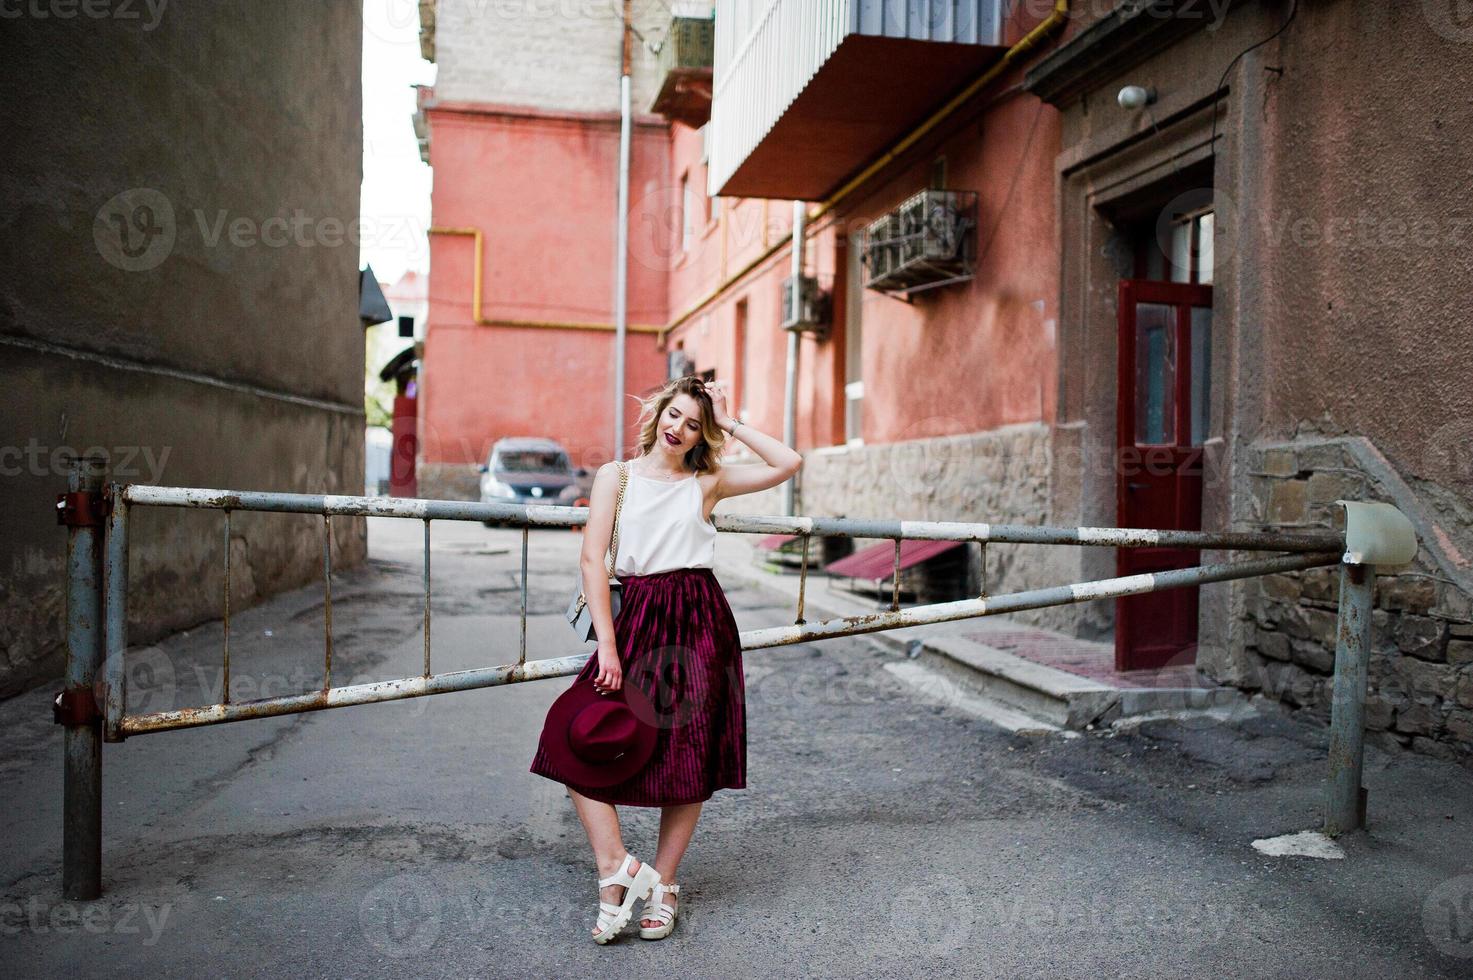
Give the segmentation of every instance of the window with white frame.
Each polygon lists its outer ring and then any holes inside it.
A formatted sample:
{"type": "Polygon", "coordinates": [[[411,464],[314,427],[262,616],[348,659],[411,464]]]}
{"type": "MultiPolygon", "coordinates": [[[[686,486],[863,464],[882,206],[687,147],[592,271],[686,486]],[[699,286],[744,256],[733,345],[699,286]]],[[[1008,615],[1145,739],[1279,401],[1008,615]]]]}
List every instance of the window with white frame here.
{"type": "Polygon", "coordinates": [[[1213,237],[1215,228],[1214,213],[1210,208],[1182,216],[1171,224],[1169,234],[1170,260],[1169,281],[1208,284],[1213,282],[1214,249],[1213,237]]]}

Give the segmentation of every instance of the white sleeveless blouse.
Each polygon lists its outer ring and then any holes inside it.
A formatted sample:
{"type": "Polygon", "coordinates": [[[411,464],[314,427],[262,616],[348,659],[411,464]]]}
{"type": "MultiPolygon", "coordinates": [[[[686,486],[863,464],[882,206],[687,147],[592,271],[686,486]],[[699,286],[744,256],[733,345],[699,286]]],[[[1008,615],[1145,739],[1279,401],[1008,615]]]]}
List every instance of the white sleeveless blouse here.
{"type": "Polygon", "coordinates": [[[713,568],[717,529],[702,517],[704,503],[700,482],[694,474],[678,481],[665,481],[641,475],[631,467],[619,519],[619,539],[614,568],[616,576],[652,574],[673,569],[697,567],[713,568]]]}

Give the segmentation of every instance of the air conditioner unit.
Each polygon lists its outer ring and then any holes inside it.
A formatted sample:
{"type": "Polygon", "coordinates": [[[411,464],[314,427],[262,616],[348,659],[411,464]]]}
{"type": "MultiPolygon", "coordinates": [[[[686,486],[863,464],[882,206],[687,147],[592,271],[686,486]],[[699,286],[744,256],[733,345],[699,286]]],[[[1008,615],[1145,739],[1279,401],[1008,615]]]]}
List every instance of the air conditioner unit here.
{"type": "Polygon", "coordinates": [[[892,237],[891,230],[893,215],[885,214],[869,224],[865,233],[862,259],[866,268],[866,285],[871,285],[889,275],[895,264],[894,252],[895,248],[889,244],[892,237]]]}
{"type": "Polygon", "coordinates": [[[783,329],[825,334],[827,325],[827,295],[820,290],[817,281],[814,277],[803,276],[798,278],[790,277],[783,281],[783,329]]]}
{"type": "Polygon", "coordinates": [[[896,213],[896,222],[892,227],[896,233],[895,237],[899,239],[897,268],[905,266],[921,258],[926,252],[924,241],[927,225],[928,195],[921,194],[911,197],[901,204],[896,213]]]}
{"type": "Polygon", "coordinates": [[[977,197],[973,192],[929,189],[908,198],[895,210],[873,221],[866,229],[863,258],[866,267],[865,284],[867,288],[908,297],[913,293],[973,279],[977,197]]]}
{"type": "Polygon", "coordinates": [[[694,364],[682,348],[674,348],[669,351],[667,362],[668,376],[667,380],[686,376],[694,373],[694,364]]]}

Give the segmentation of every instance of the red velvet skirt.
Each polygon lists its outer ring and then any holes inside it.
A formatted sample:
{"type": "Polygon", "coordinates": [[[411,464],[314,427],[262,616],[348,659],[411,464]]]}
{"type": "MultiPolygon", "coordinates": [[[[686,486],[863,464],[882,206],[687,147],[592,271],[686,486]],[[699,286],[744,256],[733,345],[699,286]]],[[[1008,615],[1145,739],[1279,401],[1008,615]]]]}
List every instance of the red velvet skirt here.
{"type": "MultiPolygon", "coordinates": [[[[712,568],[677,568],[648,575],[620,576],[622,600],[614,625],[624,684],[635,684],[650,698],[658,719],[656,744],[648,764],[628,779],[609,787],[587,788],[560,777],[553,769],[540,740],[529,771],[565,784],[585,796],[615,805],[660,806],[706,801],[718,788],[745,789],[746,749],[744,682],[739,630],[712,568]]],[[[596,649],[573,682],[594,677],[598,670],[596,649]]]]}

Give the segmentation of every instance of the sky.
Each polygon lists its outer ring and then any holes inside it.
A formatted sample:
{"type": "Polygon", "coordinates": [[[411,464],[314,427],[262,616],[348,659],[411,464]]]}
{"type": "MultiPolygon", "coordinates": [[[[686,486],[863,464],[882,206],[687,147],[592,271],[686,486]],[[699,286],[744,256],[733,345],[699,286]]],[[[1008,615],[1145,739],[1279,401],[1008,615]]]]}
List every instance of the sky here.
{"type": "Polygon", "coordinates": [[[419,56],[418,0],[364,0],[363,97],[364,148],[361,217],[360,266],[371,265],[378,280],[392,284],[407,270],[428,271],[427,233],[430,215],[431,168],[421,161],[412,124],[415,102],[414,84],[434,84],[436,67],[419,56]]]}

